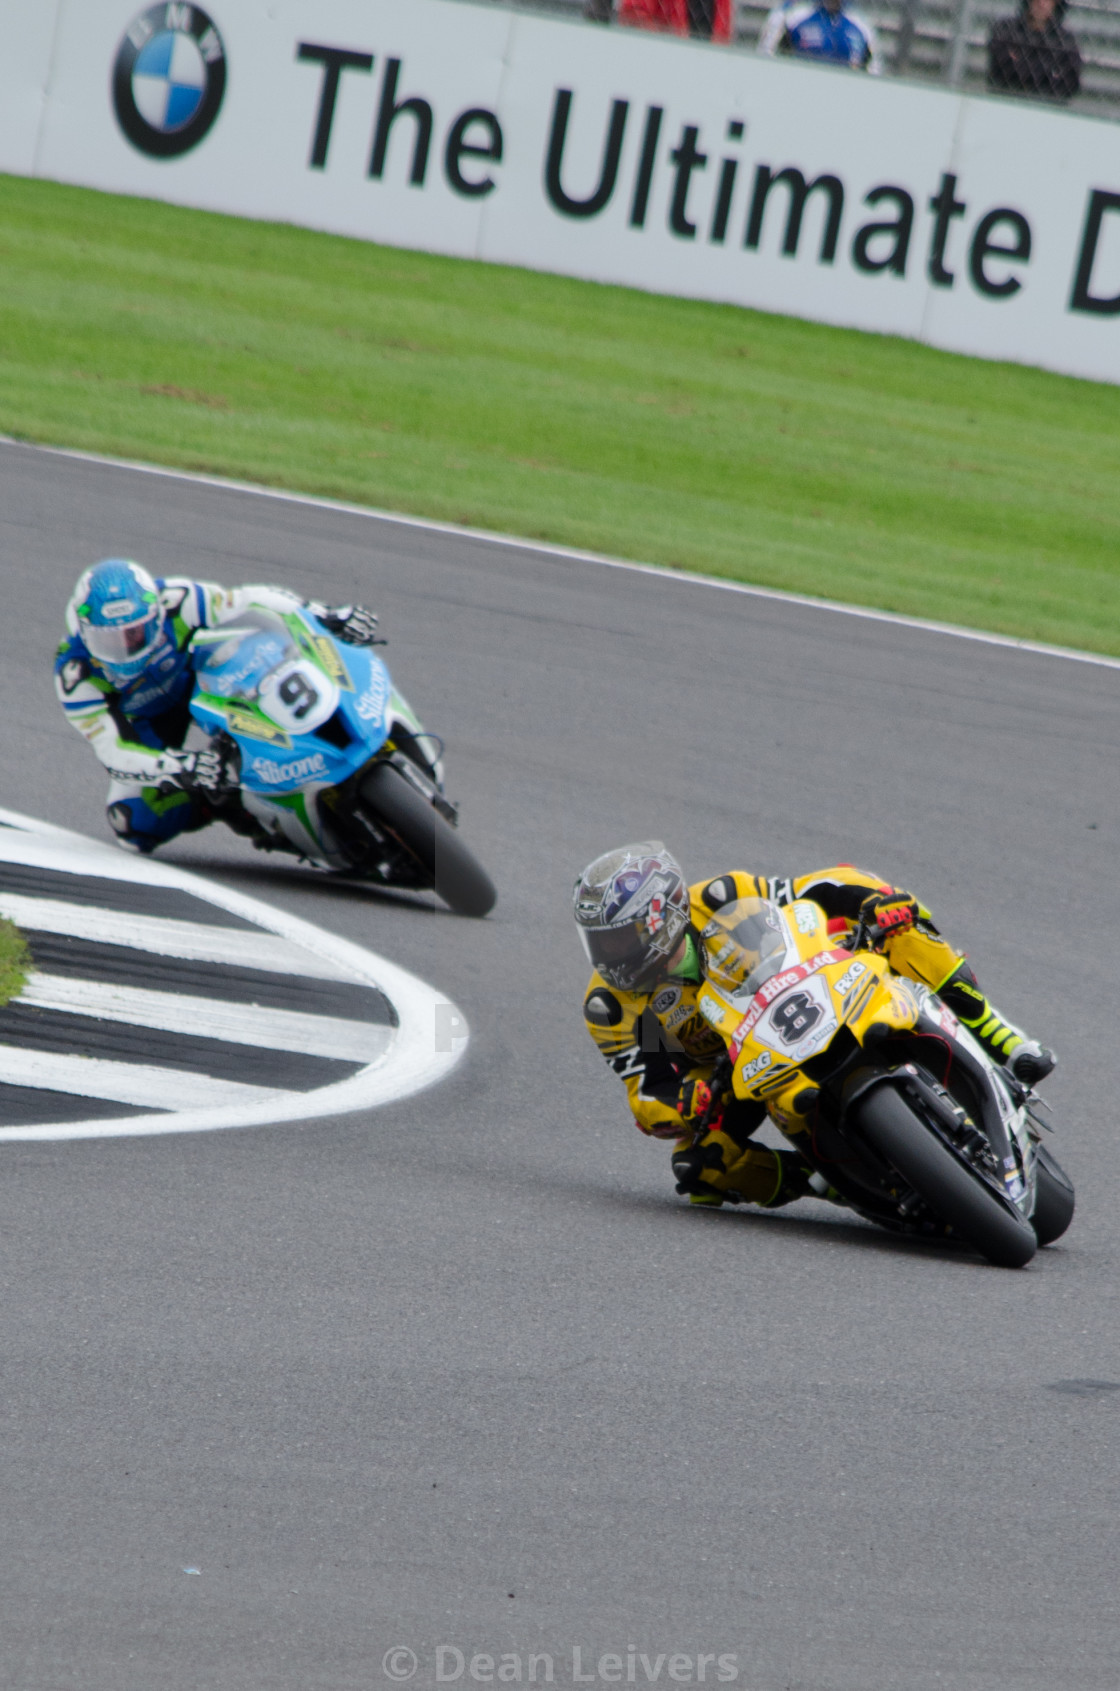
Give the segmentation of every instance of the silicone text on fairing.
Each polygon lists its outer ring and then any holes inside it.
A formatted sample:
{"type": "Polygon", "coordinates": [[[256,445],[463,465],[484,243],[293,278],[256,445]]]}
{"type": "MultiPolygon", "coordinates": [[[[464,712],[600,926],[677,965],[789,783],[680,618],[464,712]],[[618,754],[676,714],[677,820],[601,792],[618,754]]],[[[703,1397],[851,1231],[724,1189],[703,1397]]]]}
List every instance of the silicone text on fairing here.
{"type": "Polygon", "coordinates": [[[269,759],[257,757],[252,760],[253,773],[262,781],[273,785],[295,780],[310,779],[327,773],[327,765],[322,754],[317,752],[309,756],[281,764],[269,759]]]}
{"type": "Polygon", "coordinates": [[[384,671],[379,669],[374,672],[369,687],[356,701],[354,708],[358,716],[365,722],[370,722],[378,719],[382,716],[389,692],[389,684],[388,677],[384,671]]]}

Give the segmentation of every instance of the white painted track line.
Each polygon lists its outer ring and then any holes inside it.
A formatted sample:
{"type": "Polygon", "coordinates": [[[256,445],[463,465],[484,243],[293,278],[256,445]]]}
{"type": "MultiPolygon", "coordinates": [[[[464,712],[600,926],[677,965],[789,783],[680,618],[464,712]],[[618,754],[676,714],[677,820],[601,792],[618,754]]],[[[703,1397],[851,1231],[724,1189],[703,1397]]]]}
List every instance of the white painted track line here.
{"type": "Polygon", "coordinates": [[[394,1030],[384,1025],[228,1002],[172,992],[167,993],[35,972],[13,1003],[65,1013],[82,1015],[152,1030],[218,1040],[255,1047],[355,1062],[373,1062],[381,1059],[391,1042],[394,1030]]]}
{"type": "Polygon", "coordinates": [[[179,920],[145,916],[19,894],[0,890],[0,913],[24,929],[128,947],[186,961],[223,963],[278,974],[366,985],[354,972],[268,933],[225,929],[179,920]]]}
{"type": "Polygon", "coordinates": [[[141,461],[123,460],[92,452],[40,445],[0,435],[0,443],[33,452],[314,508],[359,516],[370,520],[537,554],[639,573],[736,594],[793,604],[831,613],[903,627],[1074,662],[1120,670],[1120,658],[903,614],[700,574],[664,566],[626,560],[573,547],[409,515],[324,497],[287,491],[210,474],[179,470],[141,461]]]}
{"type": "Polygon", "coordinates": [[[32,1050],[0,1044],[0,1077],[7,1084],[155,1109],[175,1111],[238,1104],[256,1106],[290,1098],[286,1090],[257,1087],[178,1070],[32,1050]]]}

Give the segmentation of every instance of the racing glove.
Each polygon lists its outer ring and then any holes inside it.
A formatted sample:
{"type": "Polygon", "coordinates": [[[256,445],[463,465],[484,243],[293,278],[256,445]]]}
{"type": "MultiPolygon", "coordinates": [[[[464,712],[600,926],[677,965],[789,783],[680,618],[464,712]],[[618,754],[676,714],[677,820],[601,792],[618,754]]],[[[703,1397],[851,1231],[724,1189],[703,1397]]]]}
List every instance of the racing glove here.
{"type": "Polygon", "coordinates": [[[213,745],[201,751],[179,754],[179,770],[173,779],[187,791],[199,791],[212,798],[217,797],[237,787],[240,783],[228,752],[220,746],[213,745]]]}
{"type": "Polygon", "coordinates": [[[870,939],[889,939],[914,927],[919,918],[920,912],[918,903],[910,894],[899,889],[871,895],[862,902],[859,911],[860,922],[870,939]]]}
{"type": "Polygon", "coordinates": [[[677,1183],[675,1190],[680,1196],[702,1194],[722,1201],[722,1197],[709,1182],[705,1182],[702,1177],[705,1170],[725,1171],[723,1149],[718,1142],[707,1145],[695,1145],[676,1150],[671,1159],[671,1168],[677,1183]]]}
{"type": "Polygon", "coordinates": [[[310,607],[327,629],[337,638],[345,643],[357,646],[369,646],[385,643],[377,637],[378,619],[376,615],[360,605],[349,604],[333,607],[319,606],[312,603],[310,607]]]}
{"type": "Polygon", "coordinates": [[[723,1121],[725,1101],[723,1097],[714,1100],[713,1090],[707,1081],[701,1078],[691,1078],[682,1083],[677,1103],[678,1113],[689,1127],[696,1128],[707,1111],[706,1131],[719,1131],[723,1121]]]}

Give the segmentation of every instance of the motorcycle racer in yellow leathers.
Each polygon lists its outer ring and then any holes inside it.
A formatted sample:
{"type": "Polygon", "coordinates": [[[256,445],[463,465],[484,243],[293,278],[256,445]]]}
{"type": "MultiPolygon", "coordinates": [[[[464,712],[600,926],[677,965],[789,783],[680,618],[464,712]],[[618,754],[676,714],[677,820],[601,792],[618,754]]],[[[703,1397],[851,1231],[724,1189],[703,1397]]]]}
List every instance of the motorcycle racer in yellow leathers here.
{"type": "MultiPolygon", "coordinates": [[[[636,1124],[646,1135],[675,1142],[672,1164],[678,1191],[693,1203],[719,1207],[726,1192],[770,1209],[807,1195],[836,1196],[795,1150],[773,1150],[751,1142],[766,1116],[765,1105],[728,1097],[713,1099],[709,1082],[726,1046],[697,1008],[702,984],[701,933],[716,912],[739,899],[758,896],[784,906],[805,898],[823,909],[831,934],[847,934],[862,917],[885,933],[884,950],[892,969],[933,989],[997,1063],[1004,1064],[1023,1085],[1034,1085],[1054,1069],[1054,1054],[1006,1021],[985,997],[964,955],[943,940],[924,905],[877,875],[845,864],[791,877],[767,877],[734,870],[688,886],[678,863],[659,840],[612,849],[589,864],[576,884],[573,914],[593,972],[583,1003],[588,1034],[626,1087],[636,1124]]],[[[779,1123],[795,1145],[798,1123],[779,1123]]]]}

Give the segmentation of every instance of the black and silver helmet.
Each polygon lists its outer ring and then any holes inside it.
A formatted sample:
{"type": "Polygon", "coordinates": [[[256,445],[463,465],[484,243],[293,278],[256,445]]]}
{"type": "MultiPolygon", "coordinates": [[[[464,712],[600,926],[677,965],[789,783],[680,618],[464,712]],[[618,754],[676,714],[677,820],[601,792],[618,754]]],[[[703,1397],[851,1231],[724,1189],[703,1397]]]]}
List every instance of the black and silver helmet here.
{"type": "Polygon", "coordinates": [[[575,886],[574,915],[588,960],[608,984],[624,991],[639,990],[653,984],[661,975],[686,934],[690,918],[689,892],[680,866],[660,841],[648,841],[608,851],[589,864],[575,886]]]}

